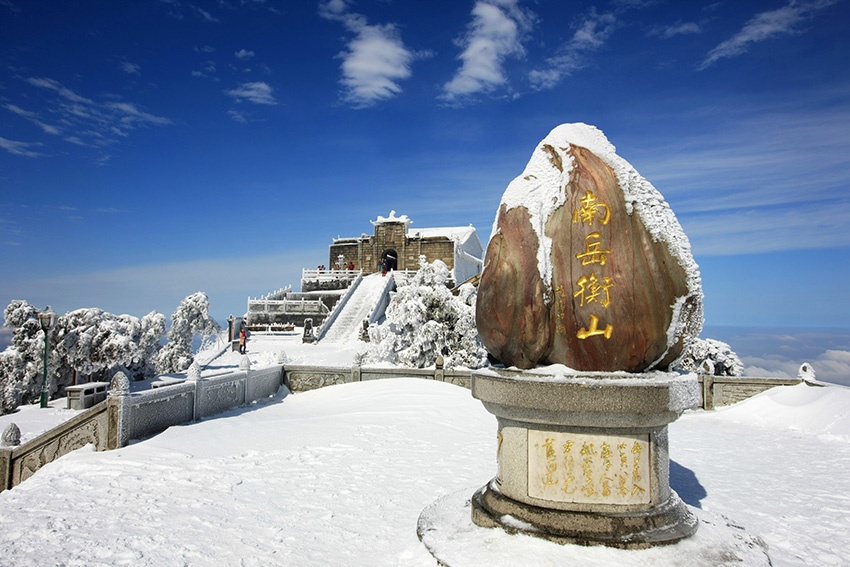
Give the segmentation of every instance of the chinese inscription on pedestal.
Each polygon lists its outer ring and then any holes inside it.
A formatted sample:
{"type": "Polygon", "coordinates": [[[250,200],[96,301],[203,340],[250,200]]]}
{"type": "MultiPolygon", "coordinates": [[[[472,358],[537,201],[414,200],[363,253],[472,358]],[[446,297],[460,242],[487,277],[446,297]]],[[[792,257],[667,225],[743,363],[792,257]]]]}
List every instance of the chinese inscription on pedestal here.
{"type": "Polygon", "coordinates": [[[649,434],[633,435],[598,435],[528,430],[528,496],[558,502],[616,504],[641,504],[650,502],[649,469],[649,434]]]}

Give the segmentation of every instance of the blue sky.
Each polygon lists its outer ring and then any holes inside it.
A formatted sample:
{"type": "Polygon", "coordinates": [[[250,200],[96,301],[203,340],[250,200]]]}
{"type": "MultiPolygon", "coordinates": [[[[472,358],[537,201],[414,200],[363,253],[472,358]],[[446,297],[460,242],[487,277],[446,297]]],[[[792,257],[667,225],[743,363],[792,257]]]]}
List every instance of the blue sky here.
{"type": "Polygon", "coordinates": [[[154,309],[169,315],[182,298],[200,289],[209,293],[215,317],[244,313],[246,299],[291,283],[298,289],[301,268],[325,264],[331,238],[371,232],[369,221],[394,209],[421,227],[475,225],[486,244],[502,191],[524,167],[537,143],[560,122],[585,122],[601,128],[625,159],[665,195],[689,237],[704,280],[707,325],[849,328],[850,204],[850,45],[848,0],[686,2],[623,0],[581,2],[514,0],[204,1],[0,0],[0,304],[19,298],[63,312],[89,306],[140,316],[154,309]]]}

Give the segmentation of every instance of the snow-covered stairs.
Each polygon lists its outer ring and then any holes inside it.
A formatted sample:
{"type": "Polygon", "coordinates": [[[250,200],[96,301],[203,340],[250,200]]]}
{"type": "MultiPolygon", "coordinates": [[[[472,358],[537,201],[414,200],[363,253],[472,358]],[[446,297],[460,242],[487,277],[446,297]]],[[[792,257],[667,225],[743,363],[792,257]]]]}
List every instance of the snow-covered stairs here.
{"type": "Polygon", "coordinates": [[[382,276],[379,272],[364,277],[345,305],[337,318],[321,340],[324,343],[342,343],[358,339],[363,320],[369,317],[384,293],[386,286],[390,284],[392,275],[382,276]]]}

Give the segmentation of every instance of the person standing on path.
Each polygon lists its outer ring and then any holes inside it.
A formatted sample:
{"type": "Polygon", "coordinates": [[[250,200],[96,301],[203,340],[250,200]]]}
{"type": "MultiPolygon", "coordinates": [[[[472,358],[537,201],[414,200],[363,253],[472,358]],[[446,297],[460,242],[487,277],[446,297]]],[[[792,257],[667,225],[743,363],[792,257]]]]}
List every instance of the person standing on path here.
{"type": "Polygon", "coordinates": [[[240,354],[246,354],[246,351],[247,335],[245,330],[244,327],[240,329],[240,354]]]}

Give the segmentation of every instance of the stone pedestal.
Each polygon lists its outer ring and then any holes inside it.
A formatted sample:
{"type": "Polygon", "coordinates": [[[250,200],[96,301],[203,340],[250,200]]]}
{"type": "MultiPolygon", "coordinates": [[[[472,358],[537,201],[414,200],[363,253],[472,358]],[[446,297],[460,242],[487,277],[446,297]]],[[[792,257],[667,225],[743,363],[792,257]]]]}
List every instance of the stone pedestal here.
{"type": "Polygon", "coordinates": [[[697,407],[699,397],[697,375],[668,372],[654,372],[639,374],[598,372],[574,374],[559,365],[533,370],[489,369],[472,373],[472,393],[498,420],[498,475],[472,496],[472,520],[479,526],[500,527],[510,532],[523,532],[557,542],[636,549],[672,543],[695,533],[698,523],[669,485],[669,465],[667,425],[677,419],[685,409],[697,407]]]}

